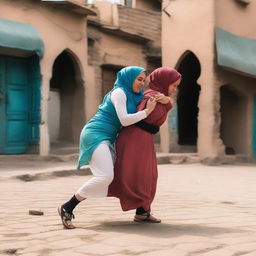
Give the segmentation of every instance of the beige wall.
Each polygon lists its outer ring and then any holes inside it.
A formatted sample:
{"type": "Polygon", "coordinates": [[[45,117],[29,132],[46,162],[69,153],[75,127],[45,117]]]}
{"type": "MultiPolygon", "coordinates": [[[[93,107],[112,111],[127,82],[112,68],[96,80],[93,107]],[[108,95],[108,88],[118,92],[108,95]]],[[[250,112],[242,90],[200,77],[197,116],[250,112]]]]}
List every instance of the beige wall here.
{"type": "Polygon", "coordinates": [[[146,63],[145,56],[143,53],[143,47],[137,44],[119,37],[112,36],[108,34],[104,34],[102,37],[101,42],[101,56],[105,64],[113,64],[122,66],[133,65],[139,66],[146,67],[146,63]]]}
{"type": "MultiPolygon", "coordinates": [[[[231,72],[218,68],[217,78],[216,82],[218,86],[222,86],[224,84],[228,84],[237,94],[240,100],[235,106],[230,105],[230,109],[237,108],[237,114],[233,117],[236,121],[236,127],[229,127],[227,124],[223,132],[226,134],[226,138],[230,141],[230,144],[234,143],[234,147],[238,153],[249,156],[252,154],[252,115],[253,117],[252,108],[253,96],[256,95],[256,81],[255,79],[243,76],[237,73],[231,72]],[[232,140],[231,136],[232,132],[236,134],[232,140]]],[[[256,1],[250,1],[250,4],[246,6],[242,6],[233,0],[224,1],[220,0],[217,0],[215,7],[215,26],[220,27],[236,35],[247,38],[256,39],[256,32],[254,24],[256,24],[256,1]]],[[[227,123],[227,119],[222,121],[227,123]]]]}
{"type": "MultiPolygon", "coordinates": [[[[214,67],[214,0],[196,0],[192,1],[188,0],[170,1],[167,0],[163,2],[163,6],[167,6],[166,11],[172,16],[168,17],[163,11],[162,18],[162,50],[163,66],[168,66],[177,68],[183,54],[188,50],[193,52],[199,60],[201,68],[201,75],[197,81],[201,88],[198,105],[199,109],[198,122],[198,140],[197,147],[199,155],[204,158],[209,157],[214,157],[223,152],[222,144],[218,137],[216,124],[218,123],[216,112],[215,99],[216,90],[214,88],[215,79],[213,71],[214,67]]],[[[169,150],[169,135],[167,121],[161,130],[162,148],[165,152],[169,150]]]]}
{"type": "MultiPolygon", "coordinates": [[[[169,6],[165,10],[170,14],[169,18],[163,11],[162,16],[162,43],[163,65],[178,68],[184,52],[188,50],[193,52],[199,60],[201,67],[201,75],[198,80],[201,89],[198,106],[199,107],[198,124],[198,141],[197,145],[198,153],[201,158],[213,158],[224,155],[224,147],[221,137],[225,137],[225,144],[231,144],[238,154],[251,155],[252,110],[252,99],[256,92],[255,85],[255,79],[247,78],[243,76],[223,69],[216,65],[215,52],[214,30],[216,26],[220,27],[234,34],[250,38],[256,38],[256,32],[253,26],[256,21],[255,10],[256,12],[256,4],[254,0],[246,7],[241,7],[235,0],[211,0],[207,1],[201,0],[183,0],[175,1],[163,0],[163,7],[169,6]],[[221,97],[220,88],[226,84],[231,90],[226,99],[226,102],[221,106],[221,97]],[[232,105],[228,110],[229,102],[238,95],[239,102],[236,106],[236,112],[232,111],[232,105]],[[236,119],[240,123],[232,127],[229,126],[228,117],[233,116],[232,121],[237,113],[236,119]],[[221,120],[221,116],[226,116],[227,120],[221,120]],[[225,113],[221,113],[221,107],[225,109],[225,113]]],[[[168,151],[169,135],[167,123],[161,130],[161,135],[162,147],[164,151],[168,151]]]]}
{"type": "MultiPolygon", "coordinates": [[[[72,53],[74,58],[78,63],[82,77],[83,84],[86,77],[87,69],[87,34],[84,16],[79,16],[59,8],[53,8],[46,4],[42,4],[36,1],[15,1],[15,5],[12,1],[2,0],[0,4],[1,13],[0,17],[14,21],[31,24],[39,33],[44,43],[45,49],[45,53],[40,63],[42,78],[42,88],[41,111],[40,143],[40,155],[47,155],[49,152],[49,138],[47,112],[49,95],[49,82],[52,76],[52,67],[56,57],[64,50],[69,48],[72,53]]],[[[86,88],[86,95],[89,99],[94,97],[93,92],[90,88],[86,88]]],[[[86,105],[87,110],[89,106],[86,105]]]]}
{"type": "Polygon", "coordinates": [[[229,104],[229,108],[228,115],[226,115],[227,119],[232,113],[232,109],[236,108],[237,113],[231,121],[235,122],[235,125],[231,125],[233,124],[227,120],[222,120],[226,125],[222,126],[222,131],[226,136],[226,138],[234,144],[234,148],[238,153],[251,156],[252,152],[252,115],[253,117],[252,108],[253,96],[256,95],[256,84],[255,79],[249,77],[245,77],[235,73],[224,70],[225,69],[218,68],[216,83],[220,91],[222,86],[228,86],[233,93],[237,95],[238,99],[235,104],[229,104]],[[232,138],[231,135],[233,131],[236,135],[232,138]]]}
{"type": "Polygon", "coordinates": [[[215,25],[224,29],[230,32],[239,36],[251,38],[256,38],[256,31],[255,27],[256,21],[256,1],[250,1],[250,4],[245,7],[243,7],[234,0],[216,0],[215,9],[215,14],[216,18],[215,25]]]}
{"type": "Polygon", "coordinates": [[[117,5],[110,2],[100,1],[98,1],[94,3],[94,4],[98,10],[99,15],[97,17],[101,23],[107,25],[118,26],[118,18],[117,5]]]}

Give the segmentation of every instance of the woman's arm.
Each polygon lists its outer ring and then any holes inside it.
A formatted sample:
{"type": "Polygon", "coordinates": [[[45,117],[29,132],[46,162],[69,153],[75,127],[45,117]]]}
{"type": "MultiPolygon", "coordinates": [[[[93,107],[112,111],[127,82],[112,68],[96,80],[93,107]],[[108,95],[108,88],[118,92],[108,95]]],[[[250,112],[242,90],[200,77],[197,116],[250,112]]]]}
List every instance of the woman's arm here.
{"type": "MultiPolygon", "coordinates": [[[[152,113],[146,118],[142,120],[144,121],[151,124],[158,125],[161,123],[163,122],[159,120],[163,120],[166,118],[167,114],[168,111],[172,108],[172,104],[171,103],[165,104],[157,103],[154,110],[153,109],[152,113]]],[[[143,101],[139,104],[138,109],[139,110],[143,110],[144,107],[147,100],[148,99],[143,99],[143,101]]]]}
{"type": "Polygon", "coordinates": [[[160,130],[159,126],[158,126],[151,124],[148,123],[143,120],[140,121],[134,124],[135,125],[138,127],[139,127],[144,130],[152,134],[157,134],[155,133],[159,132],[159,128],[160,130]]]}
{"type": "Polygon", "coordinates": [[[156,94],[155,97],[157,101],[158,102],[162,104],[167,104],[171,103],[171,97],[167,96],[163,95],[165,94],[160,93],[158,94],[156,94]]]}
{"type": "Polygon", "coordinates": [[[118,118],[123,126],[128,126],[140,121],[141,120],[145,118],[152,112],[154,108],[152,109],[145,109],[141,111],[139,111],[133,114],[128,114],[127,112],[126,103],[127,99],[125,94],[122,89],[118,88],[117,87],[111,94],[111,100],[116,110],[118,118]]]}

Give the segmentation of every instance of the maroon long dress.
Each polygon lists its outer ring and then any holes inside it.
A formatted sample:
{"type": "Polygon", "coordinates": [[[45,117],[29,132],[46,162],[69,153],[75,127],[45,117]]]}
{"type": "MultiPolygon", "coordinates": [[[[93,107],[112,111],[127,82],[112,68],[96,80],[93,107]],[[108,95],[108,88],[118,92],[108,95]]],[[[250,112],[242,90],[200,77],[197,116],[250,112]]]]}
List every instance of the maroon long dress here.
{"type": "MultiPolygon", "coordinates": [[[[157,169],[157,165],[156,154],[154,146],[153,135],[150,133],[134,125],[122,129],[117,139],[116,144],[117,157],[114,168],[114,181],[109,185],[108,196],[113,196],[119,198],[122,209],[124,211],[135,209],[142,206],[146,211],[150,211],[151,204],[155,196],[158,172],[157,169]]],[[[153,112],[144,120],[148,123],[159,126],[163,124],[166,119],[168,111],[172,108],[171,104],[165,104],[157,103],[157,104],[153,112]]],[[[153,96],[160,91],[149,90],[143,95],[148,96],[153,96]]],[[[138,108],[138,110],[144,109],[147,101],[147,99],[143,99],[138,108]]]]}

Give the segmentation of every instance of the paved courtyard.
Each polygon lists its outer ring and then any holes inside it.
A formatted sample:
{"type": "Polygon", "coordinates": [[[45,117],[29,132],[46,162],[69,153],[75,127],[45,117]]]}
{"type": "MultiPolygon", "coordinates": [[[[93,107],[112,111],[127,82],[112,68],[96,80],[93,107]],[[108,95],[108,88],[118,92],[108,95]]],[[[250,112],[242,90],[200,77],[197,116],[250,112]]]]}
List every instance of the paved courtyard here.
{"type": "Polygon", "coordinates": [[[198,164],[175,165],[159,165],[159,177],[157,194],[152,208],[154,215],[162,219],[162,224],[136,223],[132,221],[134,212],[122,212],[117,199],[113,198],[106,198],[90,199],[80,204],[75,211],[75,218],[74,223],[78,228],[74,230],[66,230],[62,227],[57,211],[57,206],[69,198],[84,181],[90,178],[90,176],[71,176],[26,182],[5,177],[0,180],[0,255],[18,255],[35,256],[51,255],[58,256],[95,255],[128,256],[132,255],[167,256],[256,256],[256,165],[238,165],[206,166],[198,164]],[[40,216],[29,215],[29,210],[42,210],[45,214],[40,216]]]}

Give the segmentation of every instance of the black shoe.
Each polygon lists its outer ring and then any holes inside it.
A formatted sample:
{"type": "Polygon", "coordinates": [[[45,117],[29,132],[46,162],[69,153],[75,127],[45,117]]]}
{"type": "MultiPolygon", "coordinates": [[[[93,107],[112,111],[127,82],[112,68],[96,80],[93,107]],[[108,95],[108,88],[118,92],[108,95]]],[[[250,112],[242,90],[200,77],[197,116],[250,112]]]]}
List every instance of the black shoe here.
{"type": "Polygon", "coordinates": [[[69,213],[61,206],[58,207],[58,212],[60,216],[64,227],[68,229],[74,229],[75,227],[72,223],[72,219],[76,218],[75,217],[74,215],[69,213]]]}

